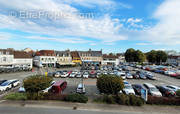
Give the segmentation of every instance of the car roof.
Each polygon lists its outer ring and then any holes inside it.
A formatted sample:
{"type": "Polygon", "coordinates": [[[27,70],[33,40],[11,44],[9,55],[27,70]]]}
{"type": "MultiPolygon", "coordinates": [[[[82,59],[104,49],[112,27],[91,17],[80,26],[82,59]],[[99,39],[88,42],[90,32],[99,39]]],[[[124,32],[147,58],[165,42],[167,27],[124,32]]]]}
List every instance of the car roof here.
{"type": "Polygon", "coordinates": [[[81,83],[79,85],[78,83],[78,88],[83,87],[85,85],[81,83]]]}
{"type": "Polygon", "coordinates": [[[147,85],[149,87],[155,87],[155,86],[149,83],[144,83],[144,85],[147,85]]]}

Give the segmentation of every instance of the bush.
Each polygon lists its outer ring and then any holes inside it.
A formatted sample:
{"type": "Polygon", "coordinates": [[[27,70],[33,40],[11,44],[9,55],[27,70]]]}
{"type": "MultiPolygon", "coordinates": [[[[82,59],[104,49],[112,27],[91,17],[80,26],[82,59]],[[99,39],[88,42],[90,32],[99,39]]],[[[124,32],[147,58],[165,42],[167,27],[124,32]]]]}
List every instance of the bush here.
{"type": "Polygon", "coordinates": [[[28,78],[24,80],[24,87],[26,91],[26,92],[33,93],[37,93],[41,90],[43,90],[50,86],[51,81],[52,83],[52,78],[51,77],[39,76],[32,76],[28,77],[28,78]]]}
{"type": "Polygon", "coordinates": [[[51,93],[48,93],[44,94],[43,100],[54,100],[65,101],[65,99],[67,95],[65,94],[55,94],[51,93]]]}
{"type": "Polygon", "coordinates": [[[125,105],[130,105],[129,101],[129,97],[127,95],[123,94],[120,94],[116,96],[116,101],[118,104],[125,105]]]}
{"type": "Polygon", "coordinates": [[[26,93],[28,101],[29,100],[43,100],[44,98],[44,93],[28,93],[30,92],[26,93]]]}
{"type": "Polygon", "coordinates": [[[140,97],[138,97],[134,95],[129,95],[129,99],[130,103],[129,101],[130,105],[137,106],[142,106],[144,104],[144,100],[140,97]]]}
{"type": "Polygon", "coordinates": [[[110,95],[103,95],[103,102],[110,104],[115,104],[116,103],[115,100],[114,96],[110,95]]]}
{"type": "Polygon", "coordinates": [[[101,92],[99,93],[112,94],[116,94],[121,90],[124,88],[124,84],[122,78],[114,75],[102,75],[98,78],[97,79],[97,85],[96,83],[98,90],[101,92]]]}
{"type": "Polygon", "coordinates": [[[177,92],[176,90],[176,95],[180,97],[180,90],[178,90],[177,92]]]}
{"type": "Polygon", "coordinates": [[[147,104],[151,104],[164,105],[180,105],[180,98],[178,97],[160,97],[152,96],[148,96],[148,99],[147,104]]]}
{"type": "Polygon", "coordinates": [[[27,100],[27,97],[25,93],[12,93],[8,94],[8,95],[4,97],[4,99],[9,100],[27,100]]]}
{"type": "Polygon", "coordinates": [[[75,102],[86,103],[87,103],[88,99],[88,97],[82,94],[70,94],[65,97],[65,101],[75,102]]]}

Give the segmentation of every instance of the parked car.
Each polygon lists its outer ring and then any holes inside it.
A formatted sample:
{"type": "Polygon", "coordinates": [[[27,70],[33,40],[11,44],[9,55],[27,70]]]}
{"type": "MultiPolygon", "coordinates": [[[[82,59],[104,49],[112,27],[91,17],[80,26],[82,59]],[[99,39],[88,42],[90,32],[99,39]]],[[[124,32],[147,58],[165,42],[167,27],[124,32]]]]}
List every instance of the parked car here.
{"type": "Polygon", "coordinates": [[[52,81],[50,86],[47,88],[41,91],[44,93],[47,93],[51,90],[52,86],[57,82],[53,81],[52,81]]]}
{"type": "Polygon", "coordinates": [[[76,76],[76,72],[72,72],[69,76],[71,78],[77,77],[76,76]]]}
{"type": "Polygon", "coordinates": [[[123,88],[122,92],[128,95],[130,94],[134,94],[135,95],[134,89],[132,88],[131,84],[125,84],[124,86],[124,90],[123,88]]]}
{"type": "Polygon", "coordinates": [[[22,85],[18,90],[18,92],[23,93],[27,92],[26,91],[24,87],[22,85]]]}
{"type": "Polygon", "coordinates": [[[8,80],[0,80],[0,85],[5,82],[8,80]]]}
{"type": "Polygon", "coordinates": [[[56,78],[60,77],[62,72],[59,71],[55,73],[54,77],[56,77],[56,78]]]}
{"type": "Polygon", "coordinates": [[[20,81],[16,79],[12,79],[14,80],[9,80],[11,81],[12,87],[16,87],[20,85],[20,81]]]}
{"type": "Polygon", "coordinates": [[[166,87],[170,88],[171,89],[176,92],[176,91],[180,90],[180,87],[173,85],[167,85],[166,87]]]}
{"type": "Polygon", "coordinates": [[[148,79],[155,80],[155,76],[150,72],[144,72],[145,75],[148,79]]]}
{"type": "Polygon", "coordinates": [[[69,73],[67,71],[63,71],[61,75],[62,78],[65,78],[69,76],[69,73]]]}
{"type": "Polygon", "coordinates": [[[0,85],[0,91],[5,91],[9,90],[13,87],[11,82],[13,81],[9,80],[7,81],[6,81],[0,85]]]}
{"type": "Polygon", "coordinates": [[[125,80],[123,80],[124,85],[127,84],[128,84],[130,83],[125,80]]]}
{"type": "Polygon", "coordinates": [[[76,92],[82,94],[86,93],[84,84],[80,83],[79,85],[78,83],[78,86],[76,90],[76,92]]]}
{"type": "Polygon", "coordinates": [[[132,74],[128,73],[126,75],[127,80],[128,79],[133,79],[133,78],[132,74]]]}
{"type": "Polygon", "coordinates": [[[162,95],[158,89],[153,85],[149,83],[144,83],[143,86],[146,87],[147,91],[148,89],[148,94],[152,96],[162,96],[162,95]]]}
{"type": "Polygon", "coordinates": [[[132,86],[134,90],[137,95],[141,95],[141,90],[144,89],[146,89],[140,84],[133,84],[132,86]]]}
{"type": "Polygon", "coordinates": [[[134,79],[139,79],[139,75],[135,73],[132,74],[132,75],[134,79]]]}
{"type": "Polygon", "coordinates": [[[169,88],[165,86],[156,86],[162,94],[164,96],[171,97],[172,96],[176,96],[176,92],[169,88]]]}
{"type": "Polygon", "coordinates": [[[83,78],[88,78],[89,77],[89,73],[88,72],[84,72],[83,74],[83,78]]]}
{"type": "Polygon", "coordinates": [[[82,76],[81,72],[78,72],[76,76],[77,78],[81,78],[82,76]]]}
{"type": "Polygon", "coordinates": [[[61,81],[63,80],[59,81],[52,85],[51,92],[54,93],[62,93],[63,91],[67,86],[67,82],[65,81],[61,81]]]}
{"type": "Polygon", "coordinates": [[[136,72],[139,76],[140,79],[146,79],[147,78],[145,74],[143,73],[145,72],[140,71],[138,72],[136,72]]]}

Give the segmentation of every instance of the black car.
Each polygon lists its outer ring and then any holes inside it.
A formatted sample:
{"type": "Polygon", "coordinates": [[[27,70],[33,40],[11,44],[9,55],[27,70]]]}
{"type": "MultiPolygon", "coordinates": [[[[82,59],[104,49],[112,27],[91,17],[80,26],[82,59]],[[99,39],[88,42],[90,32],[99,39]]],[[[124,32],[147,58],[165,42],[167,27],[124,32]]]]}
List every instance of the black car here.
{"type": "Polygon", "coordinates": [[[0,85],[5,82],[8,80],[0,80],[0,85]]]}
{"type": "Polygon", "coordinates": [[[134,90],[137,95],[141,95],[141,90],[145,88],[141,85],[139,84],[132,84],[132,86],[134,90]]]}
{"type": "Polygon", "coordinates": [[[171,89],[165,86],[156,86],[162,94],[164,96],[168,97],[172,96],[176,96],[176,92],[175,92],[171,89]]]}

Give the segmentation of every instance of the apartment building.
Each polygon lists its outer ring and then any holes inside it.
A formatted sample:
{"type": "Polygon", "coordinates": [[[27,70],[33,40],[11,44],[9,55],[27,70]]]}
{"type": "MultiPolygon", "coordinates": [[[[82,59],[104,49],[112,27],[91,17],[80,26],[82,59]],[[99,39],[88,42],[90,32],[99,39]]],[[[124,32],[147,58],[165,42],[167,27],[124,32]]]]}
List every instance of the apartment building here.
{"type": "Polygon", "coordinates": [[[63,51],[55,51],[56,59],[57,60],[56,64],[57,66],[68,65],[74,65],[76,64],[72,62],[72,58],[70,50],[67,50],[63,51]]]}
{"type": "Polygon", "coordinates": [[[53,50],[39,50],[41,51],[37,51],[35,54],[35,57],[33,58],[33,62],[35,66],[40,67],[56,67],[56,63],[57,59],[56,61],[55,51],[53,50]]]}
{"type": "Polygon", "coordinates": [[[118,65],[120,61],[119,62],[119,57],[116,55],[108,55],[104,54],[103,57],[102,65],[118,65]]]}
{"type": "Polygon", "coordinates": [[[90,49],[87,51],[78,51],[78,52],[83,63],[91,64],[100,65],[101,65],[102,59],[102,50],[98,51],[93,51],[90,49]]]}
{"type": "Polygon", "coordinates": [[[16,66],[20,66],[25,67],[32,68],[33,64],[33,60],[32,56],[28,53],[24,51],[14,51],[13,54],[14,54],[13,65],[16,66]]]}
{"type": "Polygon", "coordinates": [[[180,54],[179,56],[177,55],[169,55],[167,61],[165,61],[169,64],[172,64],[180,66],[180,54]]]}
{"type": "Polygon", "coordinates": [[[14,60],[13,50],[11,49],[0,49],[0,66],[13,66],[13,58],[14,60]]]}

